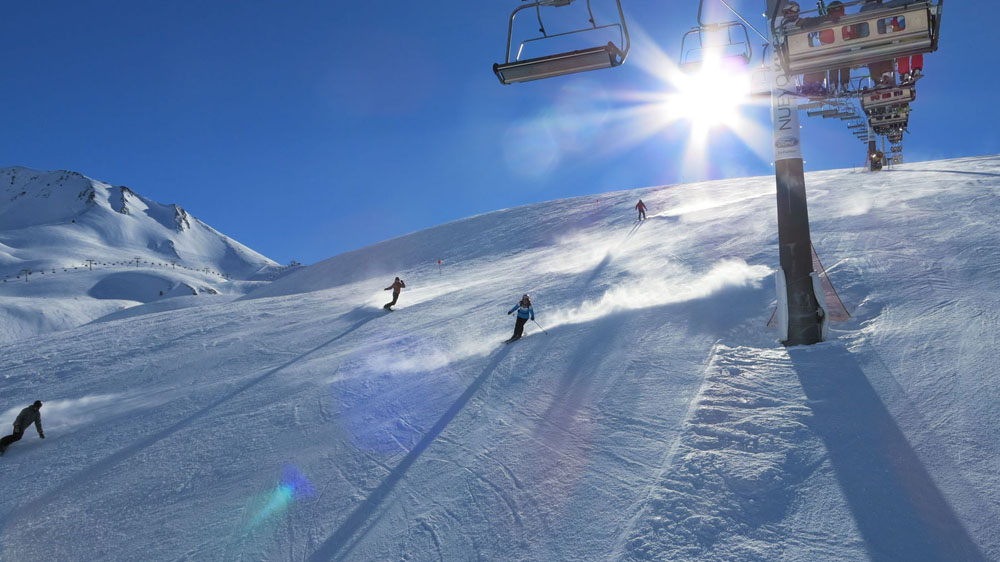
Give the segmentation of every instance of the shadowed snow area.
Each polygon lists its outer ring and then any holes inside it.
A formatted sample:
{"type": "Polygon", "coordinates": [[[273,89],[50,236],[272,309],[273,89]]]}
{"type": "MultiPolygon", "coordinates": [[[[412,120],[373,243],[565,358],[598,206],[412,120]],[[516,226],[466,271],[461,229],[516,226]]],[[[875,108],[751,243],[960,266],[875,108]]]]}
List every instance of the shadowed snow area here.
{"type": "Polygon", "coordinates": [[[995,383],[1000,261],[1000,157],[907,164],[879,174],[832,171],[807,174],[814,245],[853,319],[832,327],[829,342],[786,351],[765,326],[775,303],[773,273],[778,267],[773,177],[761,177],[645,189],[541,203],[464,219],[344,254],[289,274],[242,298],[176,310],[151,302],[134,314],[6,345],[1,367],[3,424],[35,399],[43,399],[44,442],[31,429],[0,458],[0,560],[290,560],[396,560],[983,561],[1000,559],[998,449],[1000,388],[995,383]],[[528,291],[536,316],[523,340],[503,346],[515,323],[506,313],[528,291]],[[407,283],[393,312],[381,309],[396,274],[407,283]],[[636,224],[633,206],[640,196],[649,207],[649,220],[636,224]]]}

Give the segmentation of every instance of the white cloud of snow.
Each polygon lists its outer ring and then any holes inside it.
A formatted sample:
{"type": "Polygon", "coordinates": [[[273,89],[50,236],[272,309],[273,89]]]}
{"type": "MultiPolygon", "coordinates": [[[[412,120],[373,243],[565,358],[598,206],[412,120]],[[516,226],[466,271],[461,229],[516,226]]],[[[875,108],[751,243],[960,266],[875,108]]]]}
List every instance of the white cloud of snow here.
{"type": "Polygon", "coordinates": [[[600,298],[586,301],[569,311],[560,311],[546,317],[550,326],[588,322],[617,312],[670,304],[706,297],[727,287],[758,286],[761,281],[774,271],[765,265],[750,265],[738,258],[718,262],[707,272],[701,275],[691,275],[683,279],[645,276],[609,288],[600,298]]]}

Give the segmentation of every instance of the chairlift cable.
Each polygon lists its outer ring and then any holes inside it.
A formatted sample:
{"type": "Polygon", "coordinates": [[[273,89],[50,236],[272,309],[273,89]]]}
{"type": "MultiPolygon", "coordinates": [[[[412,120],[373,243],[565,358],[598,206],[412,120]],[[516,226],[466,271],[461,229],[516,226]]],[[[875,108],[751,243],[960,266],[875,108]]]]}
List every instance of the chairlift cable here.
{"type": "MultiPolygon", "coordinates": [[[[761,37],[764,41],[769,43],[771,41],[757,29],[745,18],[737,11],[728,4],[726,0],[719,0],[722,4],[734,14],[746,25],[761,37]]],[[[699,24],[701,24],[700,17],[700,9],[699,12],[699,24]]]]}

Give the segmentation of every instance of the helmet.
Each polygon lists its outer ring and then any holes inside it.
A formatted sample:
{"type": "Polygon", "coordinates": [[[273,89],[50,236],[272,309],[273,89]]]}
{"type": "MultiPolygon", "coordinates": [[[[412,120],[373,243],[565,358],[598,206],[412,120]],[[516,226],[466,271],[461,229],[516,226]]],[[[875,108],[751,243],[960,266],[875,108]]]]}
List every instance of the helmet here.
{"type": "Polygon", "coordinates": [[[32,405],[36,408],[40,408],[42,407],[42,403],[40,400],[36,400],[32,405]]]}
{"type": "Polygon", "coordinates": [[[795,1],[791,1],[786,3],[783,9],[783,15],[789,15],[798,14],[800,10],[799,4],[795,1]]]}

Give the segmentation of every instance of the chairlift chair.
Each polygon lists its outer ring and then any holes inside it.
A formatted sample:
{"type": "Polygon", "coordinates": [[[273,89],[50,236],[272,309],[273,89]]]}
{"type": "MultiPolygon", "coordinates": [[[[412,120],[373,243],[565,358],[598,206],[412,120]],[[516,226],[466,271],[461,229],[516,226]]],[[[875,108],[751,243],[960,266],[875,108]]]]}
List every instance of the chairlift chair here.
{"type": "Polygon", "coordinates": [[[697,19],[697,25],[686,32],[682,38],[680,66],[683,70],[691,71],[700,69],[704,59],[700,56],[707,49],[720,49],[723,66],[731,66],[738,65],[744,70],[749,64],[753,53],[746,24],[736,21],[705,23],[703,15],[706,0],[699,0],[699,5],[697,19]],[[725,40],[706,44],[705,40],[706,36],[713,37],[724,36],[725,40]],[[692,38],[697,38],[697,46],[692,46],[687,42],[692,38]],[[692,56],[698,54],[697,59],[692,56]]]}
{"type": "Polygon", "coordinates": [[[507,45],[504,63],[493,64],[493,70],[502,84],[511,84],[618,66],[625,61],[630,45],[628,32],[621,6],[620,0],[615,0],[619,18],[618,22],[597,25],[591,6],[591,0],[585,0],[589,17],[589,26],[555,34],[548,33],[542,20],[542,8],[567,6],[577,0],[538,0],[518,7],[511,14],[509,20],[507,45]],[[557,53],[521,60],[520,58],[527,44],[596,31],[605,29],[618,30],[618,46],[612,40],[605,44],[584,49],[557,53]],[[512,61],[513,28],[516,15],[521,11],[532,8],[536,10],[541,36],[529,38],[521,41],[512,61]]]}
{"type": "Polygon", "coordinates": [[[714,49],[719,51],[722,68],[737,68],[743,71],[749,66],[753,52],[748,31],[745,25],[736,21],[706,24],[701,24],[699,10],[699,25],[688,30],[682,38],[680,68],[685,71],[691,72],[700,70],[704,61],[703,55],[706,51],[714,49]],[[724,34],[725,40],[717,42],[705,41],[706,35],[715,36],[724,34]]]}
{"type": "Polygon", "coordinates": [[[892,86],[879,88],[865,92],[861,98],[862,104],[862,108],[867,112],[876,108],[886,107],[890,106],[903,104],[915,101],[916,94],[915,89],[912,85],[904,85],[900,86],[892,86]]]}
{"type": "MultiPolygon", "coordinates": [[[[933,52],[937,49],[942,11],[943,0],[921,0],[904,4],[881,6],[877,9],[844,15],[836,19],[799,27],[792,24],[780,25],[777,12],[782,2],[776,2],[770,19],[785,71],[790,75],[827,71],[847,67],[854,67],[891,59],[933,52]]],[[[860,5],[862,1],[844,2],[844,7],[860,5]]]]}

